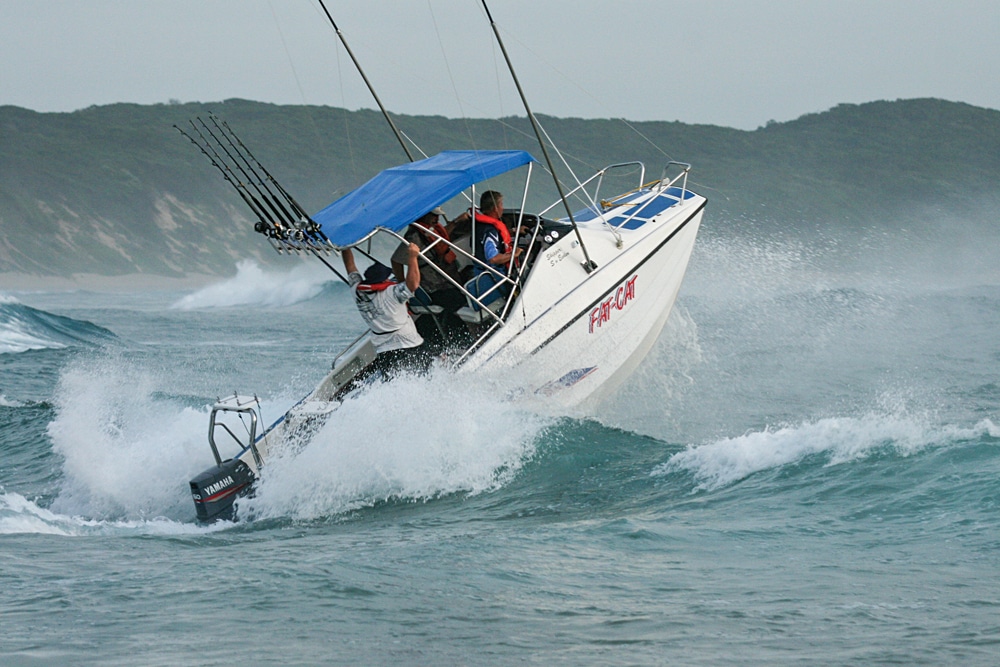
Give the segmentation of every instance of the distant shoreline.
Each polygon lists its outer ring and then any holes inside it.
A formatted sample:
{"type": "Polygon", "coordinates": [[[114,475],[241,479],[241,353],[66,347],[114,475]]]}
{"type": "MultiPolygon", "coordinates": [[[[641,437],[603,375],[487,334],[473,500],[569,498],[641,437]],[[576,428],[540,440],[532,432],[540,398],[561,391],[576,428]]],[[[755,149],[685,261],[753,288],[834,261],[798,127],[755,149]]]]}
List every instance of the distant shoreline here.
{"type": "Polygon", "coordinates": [[[69,277],[59,276],[46,276],[21,273],[0,273],[0,293],[12,291],[77,291],[81,290],[102,292],[173,291],[196,289],[218,281],[224,280],[226,276],[190,273],[181,278],[146,274],[132,274],[111,276],[85,273],[75,274],[69,277]]]}

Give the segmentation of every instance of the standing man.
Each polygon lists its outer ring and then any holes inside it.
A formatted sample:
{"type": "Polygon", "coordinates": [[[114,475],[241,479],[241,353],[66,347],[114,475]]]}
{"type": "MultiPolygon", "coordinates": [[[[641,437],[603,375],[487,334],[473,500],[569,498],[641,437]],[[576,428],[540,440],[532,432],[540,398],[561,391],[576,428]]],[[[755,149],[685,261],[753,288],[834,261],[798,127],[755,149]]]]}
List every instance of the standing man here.
{"type": "Polygon", "coordinates": [[[408,253],[405,281],[401,283],[392,280],[392,271],[383,264],[376,262],[366,269],[364,277],[359,273],[351,249],[343,249],[342,254],[350,285],[359,311],[372,333],[372,339],[376,352],[376,360],[364,373],[364,377],[379,370],[388,377],[405,370],[425,371],[431,360],[423,349],[424,340],[417,331],[414,322],[407,309],[407,303],[420,284],[420,272],[418,264],[419,246],[410,243],[408,253]]]}

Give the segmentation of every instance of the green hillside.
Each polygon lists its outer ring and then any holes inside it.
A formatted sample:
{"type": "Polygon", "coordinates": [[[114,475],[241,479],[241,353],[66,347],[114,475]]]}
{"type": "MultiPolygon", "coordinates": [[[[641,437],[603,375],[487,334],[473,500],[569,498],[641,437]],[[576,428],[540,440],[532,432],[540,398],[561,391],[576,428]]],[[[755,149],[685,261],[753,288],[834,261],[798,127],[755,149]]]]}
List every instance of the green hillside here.
{"type": "MultiPolygon", "coordinates": [[[[59,276],[75,273],[181,275],[187,272],[229,273],[241,258],[277,259],[262,238],[251,232],[252,220],[242,201],[200,153],[172,127],[211,110],[229,122],[273,174],[308,210],[317,210],[386,167],[406,160],[379,113],[322,107],[281,106],[230,99],[222,103],[149,106],[118,104],[65,113],[39,113],[15,107],[0,107],[0,271],[59,276]]],[[[692,163],[691,185],[710,199],[706,221],[743,222],[756,228],[806,231],[844,225],[867,229],[890,224],[901,215],[928,215],[945,210],[959,216],[999,207],[1000,193],[1000,112],[963,104],[925,99],[850,105],[749,131],[674,122],[625,123],[617,120],[540,119],[581,178],[609,163],[642,160],[654,178],[669,159],[692,163]]],[[[455,148],[520,148],[539,154],[526,119],[476,120],[397,116],[396,123],[428,153],[455,148]]]]}

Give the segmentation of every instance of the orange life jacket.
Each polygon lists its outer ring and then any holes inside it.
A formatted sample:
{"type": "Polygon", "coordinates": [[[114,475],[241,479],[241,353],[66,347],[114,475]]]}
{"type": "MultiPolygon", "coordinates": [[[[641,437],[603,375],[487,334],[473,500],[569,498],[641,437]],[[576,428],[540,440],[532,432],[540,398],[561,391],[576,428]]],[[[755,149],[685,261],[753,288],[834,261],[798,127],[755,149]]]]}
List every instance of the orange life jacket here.
{"type": "Polygon", "coordinates": [[[414,226],[420,234],[426,244],[431,246],[437,258],[447,264],[453,264],[456,260],[456,256],[448,244],[440,240],[441,237],[446,241],[450,241],[449,235],[444,227],[438,223],[433,224],[429,228],[414,222],[414,226]],[[433,234],[429,233],[430,230],[433,234]]]}
{"type": "Polygon", "coordinates": [[[512,240],[509,230],[503,222],[491,216],[486,215],[476,210],[475,215],[475,220],[476,224],[486,224],[496,229],[500,236],[502,247],[499,249],[501,254],[511,252],[512,240]]]}

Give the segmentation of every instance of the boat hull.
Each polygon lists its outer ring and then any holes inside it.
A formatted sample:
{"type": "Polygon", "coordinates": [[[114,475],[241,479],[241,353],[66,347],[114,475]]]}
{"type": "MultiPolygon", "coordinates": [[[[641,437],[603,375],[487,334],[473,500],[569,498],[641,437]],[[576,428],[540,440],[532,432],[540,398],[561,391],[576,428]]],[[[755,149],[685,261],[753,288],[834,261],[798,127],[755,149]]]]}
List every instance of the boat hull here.
{"type": "MultiPolygon", "coordinates": [[[[622,234],[622,248],[611,242],[607,229],[586,229],[584,239],[599,268],[588,275],[582,270],[582,252],[570,247],[567,258],[551,266],[543,264],[534,271],[506,325],[470,359],[469,370],[501,373],[513,378],[528,393],[540,396],[555,407],[580,407],[600,400],[621,384],[646,356],[664,327],[681,286],[699,228],[705,201],[701,198],[689,200],[644,225],[640,233],[622,234]],[[555,273],[577,274],[577,284],[567,288],[565,277],[555,273]],[[553,304],[547,309],[532,309],[535,303],[553,304]],[[571,261],[576,250],[581,264],[571,261]],[[552,293],[562,288],[562,295],[552,293]]],[[[559,254],[551,250],[537,260],[542,263],[559,254]]]]}

